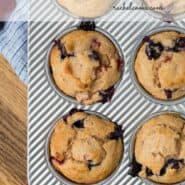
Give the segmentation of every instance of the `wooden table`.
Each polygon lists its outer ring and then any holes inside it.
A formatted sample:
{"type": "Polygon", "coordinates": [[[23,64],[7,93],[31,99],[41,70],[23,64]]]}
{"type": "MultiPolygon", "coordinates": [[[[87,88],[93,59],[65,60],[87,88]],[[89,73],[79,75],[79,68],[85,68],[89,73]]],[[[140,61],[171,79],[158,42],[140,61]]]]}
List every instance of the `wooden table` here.
{"type": "Polygon", "coordinates": [[[19,79],[15,74],[5,59],[0,55],[0,185],[27,185],[26,168],[26,120],[27,118],[26,113],[27,107],[26,103],[27,99],[27,92],[26,87],[19,79]]]}

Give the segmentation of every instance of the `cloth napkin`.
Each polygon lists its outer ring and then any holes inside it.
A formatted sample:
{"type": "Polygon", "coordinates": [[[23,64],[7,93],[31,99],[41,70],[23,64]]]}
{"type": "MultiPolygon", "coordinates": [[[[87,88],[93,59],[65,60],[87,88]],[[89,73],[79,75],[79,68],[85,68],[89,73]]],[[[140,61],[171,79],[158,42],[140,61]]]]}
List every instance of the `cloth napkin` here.
{"type": "Polygon", "coordinates": [[[1,25],[0,28],[0,52],[9,62],[15,71],[22,81],[23,81],[27,84],[28,83],[27,66],[27,29],[28,25],[27,20],[27,0],[17,0],[17,4],[16,8],[9,18],[8,20],[3,27],[1,25]]]}

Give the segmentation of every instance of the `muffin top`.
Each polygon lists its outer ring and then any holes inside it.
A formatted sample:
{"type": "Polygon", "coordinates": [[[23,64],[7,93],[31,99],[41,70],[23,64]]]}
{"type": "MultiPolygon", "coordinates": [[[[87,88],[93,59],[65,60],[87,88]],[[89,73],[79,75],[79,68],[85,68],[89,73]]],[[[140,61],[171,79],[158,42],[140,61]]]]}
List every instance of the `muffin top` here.
{"type": "Polygon", "coordinates": [[[135,142],[134,151],[135,157],[133,165],[135,164],[135,167],[133,166],[135,173],[139,173],[139,176],[146,178],[155,182],[168,184],[180,182],[185,180],[185,120],[178,115],[173,113],[166,113],[154,117],[144,123],[144,124],[139,130],[136,135],[135,142]]]}
{"type": "Polygon", "coordinates": [[[52,73],[53,78],[58,88],[65,93],[65,94],[74,98],[78,101],[84,104],[92,104],[98,102],[105,102],[110,100],[114,92],[114,86],[119,80],[121,76],[123,63],[120,57],[119,53],[113,43],[104,35],[97,31],[92,31],[76,30],[67,34],[55,42],[50,54],[50,62],[52,73]]]}
{"type": "Polygon", "coordinates": [[[147,92],[155,97],[155,98],[163,100],[175,100],[181,98],[185,95],[185,38],[185,34],[180,33],[175,31],[165,31],[153,35],[149,37],[145,37],[141,46],[138,51],[135,61],[135,72],[138,80],[140,84],[147,92]]]}
{"type": "Polygon", "coordinates": [[[62,120],[58,121],[50,140],[50,159],[53,166],[57,171],[70,180],[77,183],[88,184],[95,183],[103,180],[111,174],[118,166],[122,158],[123,152],[123,143],[122,132],[121,127],[110,121],[101,118],[95,115],[93,115],[77,110],[72,110],[69,115],[65,116],[62,120]]]}
{"type": "Polygon", "coordinates": [[[185,12],[185,1],[183,0],[144,0],[148,6],[153,7],[162,7],[165,11],[165,9],[170,10],[171,15],[172,14],[176,14],[183,13],[185,12]]]}
{"type": "Polygon", "coordinates": [[[112,8],[113,4],[116,1],[114,0],[101,0],[101,3],[100,0],[58,0],[58,3],[62,5],[65,8],[72,13],[77,16],[91,18],[101,16],[105,14],[108,10],[112,8]]]}

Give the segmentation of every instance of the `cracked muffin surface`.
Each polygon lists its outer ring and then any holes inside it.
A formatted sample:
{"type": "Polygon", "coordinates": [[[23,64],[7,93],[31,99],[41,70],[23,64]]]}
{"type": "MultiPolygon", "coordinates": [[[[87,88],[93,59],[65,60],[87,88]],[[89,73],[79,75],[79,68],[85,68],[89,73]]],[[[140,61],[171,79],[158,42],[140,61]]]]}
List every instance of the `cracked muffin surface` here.
{"type": "Polygon", "coordinates": [[[137,53],[134,66],[135,72],[137,79],[142,87],[150,94],[154,97],[161,100],[176,100],[185,96],[185,38],[185,34],[174,31],[164,31],[145,38],[144,37],[143,42],[137,53]]]}
{"type": "Polygon", "coordinates": [[[106,13],[109,9],[111,9],[115,0],[80,0],[57,0],[59,4],[60,4],[67,9],[72,13],[78,16],[87,17],[96,17],[101,16],[106,13]]]}
{"type": "Polygon", "coordinates": [[[62,119],[58,121],[50,139],[50,160],[53,166],[57,171],[70,180],[77,183],[88,184],[95,183],[105,179],[107,177],[116,169],[121,161],[123,153],[123,140],[122,135],[123,135],[121,127],[110,121],[101,118],[95,115],[89,114],[85,112],[77,110],[72,110],[69,114],[62,119]]]}
{"type": "Polygon", "coordinates": [[[110,40],[105,36],[101,33],[97,31],[93,31],[75,30],[65,35],[56,41],[50,53],[50,62],[52,74],[55,83],[59,89],[67,95],[73,97],[78,101],[84,104],[92,104],[98,102],[102,102],[104,103],[110,100],[113,95],[114,91],[114,85],[120,80],[122,72],[123,61],[119,54],[118,50],[110,40]]]}
{"type": "Polygon", "coordinates": [[[177,114],[171,113],[166,113],[154,117],[144,123],[142,127],[139,130],[136,135],[134,149],[135,160],[133,164],[134,165],[132,169],[135,174],[153,181],[158,183],[171,184],[181,182],[185,180],[185,120],[177,114]]]}

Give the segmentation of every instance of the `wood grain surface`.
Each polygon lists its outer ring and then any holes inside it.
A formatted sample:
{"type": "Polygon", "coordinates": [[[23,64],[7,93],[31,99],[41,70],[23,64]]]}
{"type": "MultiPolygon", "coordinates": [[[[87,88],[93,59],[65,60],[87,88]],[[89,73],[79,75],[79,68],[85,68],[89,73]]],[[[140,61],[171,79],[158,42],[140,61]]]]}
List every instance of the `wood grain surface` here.
{"type": "Polygon", "coordinates": [[[27,92],[26,87],[19,79],[15,74],[5,59],[0,55],[0,185],[27,185],[26,168],[26,124],[27,96],[27,92]]]}

